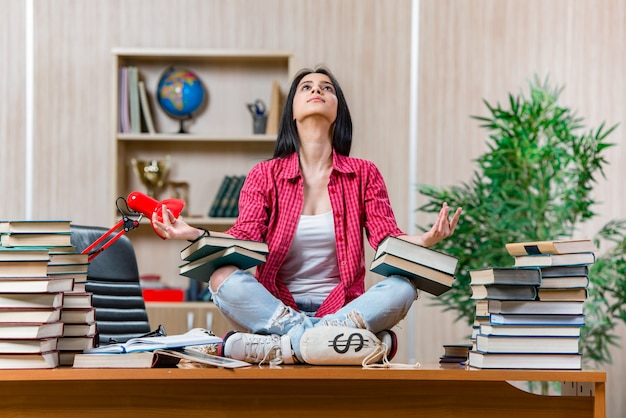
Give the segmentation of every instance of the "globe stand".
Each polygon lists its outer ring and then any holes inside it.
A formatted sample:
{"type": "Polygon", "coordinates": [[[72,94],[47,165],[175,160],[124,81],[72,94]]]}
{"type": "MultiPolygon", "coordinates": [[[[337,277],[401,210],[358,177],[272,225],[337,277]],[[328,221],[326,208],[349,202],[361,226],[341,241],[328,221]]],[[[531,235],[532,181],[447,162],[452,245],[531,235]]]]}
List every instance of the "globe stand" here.
{"type": "Polygon", "coordinates": [[[185,131],[184,126],[184,121],[181,119],[179,122],[179,131],[176,133],[180,134],[184,134],[189,133],[185,131]]]}

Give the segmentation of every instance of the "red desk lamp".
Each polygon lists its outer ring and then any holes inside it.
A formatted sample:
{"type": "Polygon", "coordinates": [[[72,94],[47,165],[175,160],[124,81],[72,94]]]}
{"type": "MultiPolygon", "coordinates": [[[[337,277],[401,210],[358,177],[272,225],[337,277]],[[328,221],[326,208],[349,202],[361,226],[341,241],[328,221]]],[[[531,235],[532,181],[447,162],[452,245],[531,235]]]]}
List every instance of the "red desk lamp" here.
{"type": "Polygon", "coordinates": [[[184,207],[185,203],[183,200],[170,198],[160,201],[139,192],[131,192],[126,199],[119,197],[116,203],[118,210],[122,214],[122,219],[115,225],[99,238],[81,252],[89,255],[88,260],[90,262],[98,255],[102,252],[128,231],[139,227],[141,218],[144,216],[150,219],[152,226],[156,233],[163,239],[166,239],[158,233],[152,222],[152,216],[155,212],[160,220],[162,220],[163,210],[163,205],[172,212],[175,218],[178,218],[184,207]],[[116,233],[116,234],[100,247],[97,247],[119,228],[123,228],[116,233]],[[124,202],[127,210],[120,208],[120,201],[124,202]],[[135,219],[131,218],[134,214],[129,214],[130,210],[139,216],[135,219]]]}

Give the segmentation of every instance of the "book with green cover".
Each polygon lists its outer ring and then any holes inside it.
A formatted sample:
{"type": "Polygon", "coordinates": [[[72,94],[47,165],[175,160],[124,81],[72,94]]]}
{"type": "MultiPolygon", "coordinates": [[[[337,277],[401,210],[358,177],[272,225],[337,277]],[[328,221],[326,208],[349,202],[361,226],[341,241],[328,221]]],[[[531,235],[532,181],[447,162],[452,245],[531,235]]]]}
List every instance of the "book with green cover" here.
{"type": "Polygon", "coordinates": [[[217,217],[218,210],[222,202],[222,200],[230,184],[232,177],[230,176],[224,176],[222,181],[210,208],[208,215],[210,217],[217,217]]]}
{"type": "Polygon", "coordinates": [[[230,237],[214,236],[205,236],[187,246],[181,250],[181,259],[187,261],[193,261],[232,246],[236,246],[263,254],[267,254],[269,252],[267,243],[258,241],[239,239],[230,237]]]}
{"type": "Polygon", "coordinates": [[[266,256],[257,252],[236,246],[232,246],[199,259],[183,264],[179,268],[179,273],[184,276],[203,282],[208,282],[211,276],[217,268],[229,265],[233,265],[243,270],[249,269],[265,262],[266,256]]]}

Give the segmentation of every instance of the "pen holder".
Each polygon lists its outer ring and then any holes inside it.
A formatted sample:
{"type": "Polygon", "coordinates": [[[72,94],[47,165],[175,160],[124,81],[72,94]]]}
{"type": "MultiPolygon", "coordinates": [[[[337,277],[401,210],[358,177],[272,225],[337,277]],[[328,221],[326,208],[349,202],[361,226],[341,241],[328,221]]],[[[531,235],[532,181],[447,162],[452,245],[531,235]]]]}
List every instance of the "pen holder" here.
{"type": "Polygon", "coordinates": [[[262,115],[252,115],[253,121],[253,133],[256,134],[266,134],[267,116],[263,115],[262,115]]]}

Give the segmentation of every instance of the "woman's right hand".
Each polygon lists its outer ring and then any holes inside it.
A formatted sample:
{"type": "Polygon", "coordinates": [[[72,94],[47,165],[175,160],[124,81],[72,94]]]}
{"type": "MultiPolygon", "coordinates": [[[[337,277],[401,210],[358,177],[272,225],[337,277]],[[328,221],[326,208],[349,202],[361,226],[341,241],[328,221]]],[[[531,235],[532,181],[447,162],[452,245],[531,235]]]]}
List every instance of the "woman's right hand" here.
{"type": "Polygon", "coordinates": [[[205,233],[204,231],[191,226],[181,219],[175,217],[169,209],[165,205],[162,206],[163,220],[160,222],[156,210],[152,215],[152,224],[156,232],[164,239],[177,239],[193,241],[205,233]]]}

